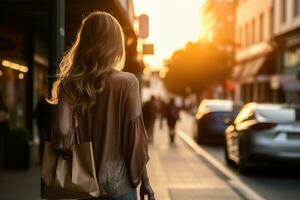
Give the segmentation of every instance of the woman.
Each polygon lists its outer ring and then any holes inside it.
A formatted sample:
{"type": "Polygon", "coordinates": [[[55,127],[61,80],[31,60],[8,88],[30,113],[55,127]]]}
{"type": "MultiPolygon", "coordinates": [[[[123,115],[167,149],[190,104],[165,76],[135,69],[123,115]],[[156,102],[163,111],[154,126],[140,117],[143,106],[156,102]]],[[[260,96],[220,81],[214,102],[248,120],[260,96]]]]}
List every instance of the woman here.
{"type": "Polygon", "coordinates": [[[148,158],[146,133],[143,124],[138,82],[134,75],[120,71],[123,67],[125,59],[124,37],[121,27],[115,18],[108,13],[100,12],[93,12],[84,19],[75,42],[71,48],[63,58],[60,64],[60,71],[58,75],[57,87],[53,89],[51,102],[58,104],[55,112],[52,140],[56,149],[64,154],[69,154],[72,148],[71,137],[74,112],[76,115],[79,129],[79,133],[81,141],[86,140],[87,135],[91,136],[95,160],[97,176],[101,194],[100,199],[134,200],[137,199],[136,188],[141,180],[141,187],[140,194],[142,199],[147,195],[149,199],[154,200],[154,194],[148,179],[146,165],[148,158]]]}

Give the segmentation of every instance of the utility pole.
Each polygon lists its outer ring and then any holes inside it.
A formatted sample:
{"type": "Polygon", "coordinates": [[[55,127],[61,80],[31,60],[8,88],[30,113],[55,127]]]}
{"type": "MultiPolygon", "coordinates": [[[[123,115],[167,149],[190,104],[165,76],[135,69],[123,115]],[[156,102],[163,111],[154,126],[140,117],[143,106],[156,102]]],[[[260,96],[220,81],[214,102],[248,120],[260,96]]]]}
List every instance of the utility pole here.
{"type": "Polygon", "coordinates": [[[49,73],[48,71],[49,76],[48,80],[49,84],[49,95],[51,94],[51,90],[53,82],[55,81],[55,77],[54,76],[56,75],[59,63],[64,53],[65,49],[65,0],[51,0],[50,19],[50,35],[49,39],[50,43],[49,44],[50,48],[49,57],[49,73]]]}

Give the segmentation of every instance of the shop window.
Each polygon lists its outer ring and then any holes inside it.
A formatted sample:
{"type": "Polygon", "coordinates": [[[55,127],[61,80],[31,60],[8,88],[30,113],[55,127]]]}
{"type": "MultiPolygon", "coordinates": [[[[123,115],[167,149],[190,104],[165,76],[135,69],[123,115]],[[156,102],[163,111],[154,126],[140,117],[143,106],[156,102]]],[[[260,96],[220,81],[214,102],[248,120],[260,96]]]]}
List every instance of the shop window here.
{"type": "Polygon", "coordinates": [[[281,23],[285,23],[286,21],[286,6],[287,8],[286,3],[287,3],[286,0],[281,0],[281,23]]]}
{"type": "Polygon", "coordinates": [[[285,68],[290,69],[298,67],[300,67],[300,46],[295,47],[291,48],[290,48],[286,50],[284,57],[284,64],[285,68]]]}
{"type": "Polygon", "coordinates": [[[273,6],[270,10],[270,22],[269,26],[270,30],[270,37],[273,37],[274,31],[274,9],[273,6]]]}
{"type": "Polygon", "coordinates": [[[256,26],[255,19],[253,19],[252,22],[252,43],[255,44],[256,42],[256,33],[255,35],[256,31],[256,26]]]}
{"type": "Polygon", "coordinates": [[[244,40],[244,30],[242,26],[239,28],[239,40],[238,38],[241,49],[242,47],[243,49],[245,45],[244,40]]]}
{"type": "Polygon", "coordinates": [[[259,22],[259,41],[263,41],[264,39],[264,17],[263,12],[261,15],[260,13],[259,22]]]}
{"type": "Polygon", "coordinates": [[[293,3],[293,16],[295,17],[299,16],[300,10],[300,4],[299,0],[294,0],[293,3]]]}
{"type": "Polygon", "coordinates": [[[248,22],[245,26],[245,47],[248,47],[249,45],[249,26],[248,22]]]}

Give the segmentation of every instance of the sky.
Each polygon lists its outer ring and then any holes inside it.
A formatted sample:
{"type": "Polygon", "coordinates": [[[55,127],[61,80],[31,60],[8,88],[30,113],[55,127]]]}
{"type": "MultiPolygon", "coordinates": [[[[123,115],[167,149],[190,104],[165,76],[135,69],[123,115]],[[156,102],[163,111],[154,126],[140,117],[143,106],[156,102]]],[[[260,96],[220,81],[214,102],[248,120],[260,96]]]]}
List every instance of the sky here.
{"type": "Polygon", "coordinates": [[[149,37],[144,41],[147,43],[153,43],[155,50],[155,55],[151,56],[144,56],[144,59],[147,65],[148,63],[153,68],[158,68],[162,66],[163,60],[169,58],[175,50],[179,49],[185,46],[186,43],[190,41],[196,41],[199,39],[201,32],[201,19],[200,10],[202,3],[206,0],[134,0],[135,11],[137,16],[141,14],[147,14],[149,17],[149,37]]]}

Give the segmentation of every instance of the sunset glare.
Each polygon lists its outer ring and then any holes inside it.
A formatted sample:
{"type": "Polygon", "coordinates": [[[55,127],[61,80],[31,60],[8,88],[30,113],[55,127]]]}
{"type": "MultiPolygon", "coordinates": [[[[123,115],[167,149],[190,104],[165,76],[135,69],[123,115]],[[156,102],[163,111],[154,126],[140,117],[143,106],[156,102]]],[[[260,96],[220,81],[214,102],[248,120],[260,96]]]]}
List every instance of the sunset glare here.
{"type": "Polygon", "coordinates": [[[163,60],[169,58],[175,50],[179,49],[185,46],[187,42],[192,41],[197,41],[201,34],[201,6],[205,0],[134,0],[135,4],[135,8],[137,16],[144,13],[149,16],[149,37],[144,41],[149,43],[153,43],[155,48],[155,54],[152,56],[144,56],[145,63],[152,68],[160,68],[163,64],[163,60]]]}

